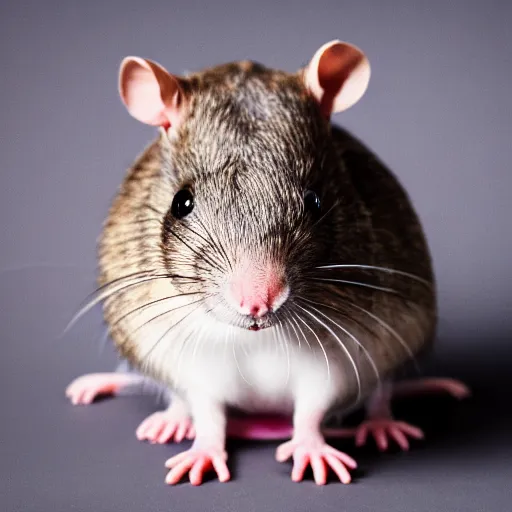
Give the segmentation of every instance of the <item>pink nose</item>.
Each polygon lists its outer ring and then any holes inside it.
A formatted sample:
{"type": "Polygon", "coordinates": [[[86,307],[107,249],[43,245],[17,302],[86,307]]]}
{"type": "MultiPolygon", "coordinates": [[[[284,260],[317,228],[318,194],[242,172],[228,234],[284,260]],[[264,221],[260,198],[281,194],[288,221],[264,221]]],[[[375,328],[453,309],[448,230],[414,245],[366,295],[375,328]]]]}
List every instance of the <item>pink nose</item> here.
{"type": "Polygon", "coordinates": [[[246,308],[243,300],[241,301],[240,306],[242,310],[248,310],[250,316],[256,318],[260,318],[267,314],[269,310],[272,307],[270,301],[266,301],[262,299],[258,298],[248,299],[246,308]]]}
{"type": "Polygon", "coordinates": [[[249,315],[255,318],[261,318],[266,315],[269,311],[276,311],[286,299],[288,292],[287,286],[283,279],[275,275],[275,273],[270,272],[265,275],[254,277],[245,275],[233,281],[231,290],[240,314],[249,315]]]}

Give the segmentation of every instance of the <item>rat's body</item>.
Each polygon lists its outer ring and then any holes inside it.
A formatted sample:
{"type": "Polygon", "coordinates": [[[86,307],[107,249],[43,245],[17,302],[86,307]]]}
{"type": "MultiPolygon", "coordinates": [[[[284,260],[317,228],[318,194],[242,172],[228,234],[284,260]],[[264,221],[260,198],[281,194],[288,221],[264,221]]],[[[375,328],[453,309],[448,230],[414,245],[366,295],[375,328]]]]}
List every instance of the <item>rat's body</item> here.
{"type": "MultiPolygon", "coordinates": [[[[129,172],[110,211],[100,242],[100,284],[104,286],[104,312],[116,348],[139,372],[172,389],[173,404],[167,414],[182,430],[195,438],[193,449],[170,460],[168,482],[175,483],[189,469],[191,481],[200,483],[203,470],[212,465],[222,481],[228,479],[224,450],[228,406],[249,413],[277,413],[293,416],[293,439],[278,449],[278,460],[295,456],[294,479],[300,479],[308,461],[312,464],[318,484],[325,480],[318,461],[329,464],[343,482],[351,480],[344,466],[355,467],[353,459],[325,445],[320,428],[323,419],[335,409],[343,410],[373,393],[378,383],[431,344],[436,326],[436,295],[430,255],[423,231],[409,198],[394,176],[368,149],[343,130],[332,126],[326,117],[340,101],[343,89],[332,88],[332,79],[347,80],[347,71],[365,71],[326,48],[327,63],[316,60],[317,82],[306,72],[292,75],[248,62],[220,66],[177,81],[147,61],[131,60],[125,67],[120,91],[132,115],[147,123],[163,126],[159,137],[146,149],[129,172]],[[161,103],[140,102],[137,95],[154,93],[155,82],[161,96],[161,103]],[[341,59],[342,73],[334,74],[328,64],[341,59]],[[319,84],[324,87],[320,101],[314,94],[319,84]]],[[[164,424],[157,433],[170,435],[164,424]]]]}

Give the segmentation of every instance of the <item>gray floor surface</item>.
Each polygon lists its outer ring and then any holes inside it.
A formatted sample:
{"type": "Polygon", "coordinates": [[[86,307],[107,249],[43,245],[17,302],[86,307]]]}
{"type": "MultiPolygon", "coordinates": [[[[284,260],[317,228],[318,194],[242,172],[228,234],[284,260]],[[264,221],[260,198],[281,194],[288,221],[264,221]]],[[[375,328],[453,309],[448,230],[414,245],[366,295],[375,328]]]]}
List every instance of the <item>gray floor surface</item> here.
{"type": "Polygon", "coordinates": [[[152,446],[135,439],[134,430],[142,419],[158,407],[152,397],[122,397],[107,399],[85,407],[72,407],[64,396],[64,389],[70,380],[83,372],[109,370],[115,366],[115,358],[109,344],[102,350],[103,327],[99,310],[94,310],[64,337],[59,337],[86,286],[68,269],[16,271],[2,276],[3,301],[0,309],[3,355],[0,359],[0,377],[2,381],[0,436],[0,502],[5,512],[80,511],[227,511],[329,510],[338,511],[468,511],[505,511],[511,502],[512,444],[510,345],[505,339],[472,339],[465,343],[440,340],[437,356],[424,367],[427,374],[448,375],[464,379],[473,389],[473,397],[461,403],[442,396],[418,398],[397,403],[397,414],[425,429],[427,437],[424,442],[414,444],[409,453],[378,454],[373,445],[357,451],[347,440],[338,445],[356,458],[360,466],[353,483],[347,486],[333,482],[322,488],[316,487],[311,479],[297,485],[289,480],[290,465],[274,462],[273,455],[276,443],[230,442],[232,481],[224,485],[211,479],[199,488],[186,483],[173,487],[164,485],[164,460],[182,448],[176,445],[152,446]]]}
{"type": "Polygon", "coordinates": [[[294,2],[222,0],[108,0],[0,1],[0,462],[0,512],[300,511],[401,512],[504,512],[512,509],[512,302],[510,272],[512,175],[510,171],[512,2],[460,0],[447,2],[360,0],[298,0],[294,2]],[[94,283],[95,242],[109,205],[126,169],[155,132],[130,118],[117,95],[117,70],[123,56],[134,54],[157,60],[175,74],[247,57],[291,72],[299,69],[323,43],[337,38],[357,44],[369,55],[373,75],[367,92],[358,105],[334,117],[336,122],[354,132],[394,170],[411,195],[424,224],[434,256],[442,319],[438,349],[424,371],[465,379],[475,394],[462,404],[445,397],[426,397],[397,404],[399,416],[424,428],[428,438],[407,453],[378,454],[373,446],[358,451],[348,442],[339,446],[358,459],[360,468],[352,485],[331,484],[319,489],[310,480],[296,485],[289,480],[290,466],[273,461],[275,443],[230,443],[232,481],[224,486],[213,480],[196,489],[185,483],[173,488],[164,485],[164,461],[181,447],[150,445],[136,441],[134,429],[156,406],[151,397],[127,397],[102,401],[84,409],[70,406],[64,395],[65,386],[80,373],[113,369],[117,363],[109,345],[100,351],[104,328],[96,308],[63,338],[58,336],[94,283]]]}

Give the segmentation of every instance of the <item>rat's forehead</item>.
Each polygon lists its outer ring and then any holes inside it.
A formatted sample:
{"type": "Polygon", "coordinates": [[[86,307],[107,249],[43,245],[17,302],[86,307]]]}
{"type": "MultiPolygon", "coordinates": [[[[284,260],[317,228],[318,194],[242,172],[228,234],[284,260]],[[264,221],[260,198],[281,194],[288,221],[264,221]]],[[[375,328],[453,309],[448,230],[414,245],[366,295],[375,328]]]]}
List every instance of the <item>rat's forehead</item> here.
{"type": "Polygon", "coordinates": [[[283,176],[289,179],[302,181],[309,176],[314,169],[317,162],[319,153],[318,148],[312,140],[302,136],[297,136],[297,132],[287,133],[281,130],[280,135],[270,131],[254,132],[245,137],[236,132],[218,131],[206,133],[191,143],[181,145],[174,153],[174,161],[176,170],[184,180],[193,180],[203,177],[229,177],[237,181],[245,181],[249,176],[259,180],[272,182],[278,180],[283,176]]]}
{"type": "Polygon", "coordinates": [[[228,67],[228,71],[212,72],[211,77],[197,86],[190,105],[190,109],[174,153],[178,169],[185,173],[192,179],[200,175],[224,173],[263,173],[262,179],[271,179],[277,173],[285,173],[302,177],[307,174],[319,152],[319,141],[322,137],[321,121],[317,107],[304,92],[296,78],[261,67],[255,72],[228,67]]]}
{"type": "Polygon", "coordinates": [[[271,224],[280,222],[285,218],[295,218],[302,207],[303,185],[299,175],[292,173],[275,172],[271,173],[265,172],[261,169],[232,166],[229,170],[218,173],[210,173],[196,177],[194,185],[195,193],[198,199],[198,203],[205,205],[206,211],[216,212],[226,219],[244,218],[249,219],[253,222],[271,224]]]}
{"type": "Polygon", "coordinates": [[[194,161],[198,168],[207,167],[223,168],[234,160],[247,167],[257,163],[276,168],[285,167],[302,166],[311,160],[318,151],[320,135],[315,118],[290,104],[278,103],[271,101],[256,101],[245,96],[241,100],[231,101],[212,101],[201,104],[187,122],[176,150],[193,165],[194,161]]]}
{"type": "Polygon", "coordinates": [[[270,69],[253,62],[242,62],[220,66],[197,76],[192,82],[189,100],[189,129],[201,133],[206,127],[224,132],[231,131],[241,134],[246,134],[264,130],[278,129],[286,124],[295,125],[298,130],[316,112],[312,111],[312,100],[297,76],[270,69]]]}

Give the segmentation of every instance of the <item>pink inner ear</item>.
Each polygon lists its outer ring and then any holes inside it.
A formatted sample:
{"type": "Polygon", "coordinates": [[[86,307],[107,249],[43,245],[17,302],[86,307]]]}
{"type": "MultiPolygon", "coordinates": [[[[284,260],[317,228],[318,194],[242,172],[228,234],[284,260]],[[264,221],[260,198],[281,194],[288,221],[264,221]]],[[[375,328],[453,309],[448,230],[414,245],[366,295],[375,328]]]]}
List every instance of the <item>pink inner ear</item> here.
{"type": "Polygon", "coordinates": [[[343,86],[365,57],[347,45],[341,45],[335,44],[325,50],[318,64],[318,81],[320,86],[323,90],[323,94],[320,102],[321,111],[327,116],[331,115],[337,95],[339,94],[343,86]]]}
{"type": "Polygon", "coordinates": [[[126,63],[120,87],[120,91],[123,101],[131,115],[141,122],[156,126],[162,126],[166,128],[170,127],[170,122],[166,112],[166,108],[162,100],[160,84],[152,71],[146,68],[136,61],[126,63]]]}

